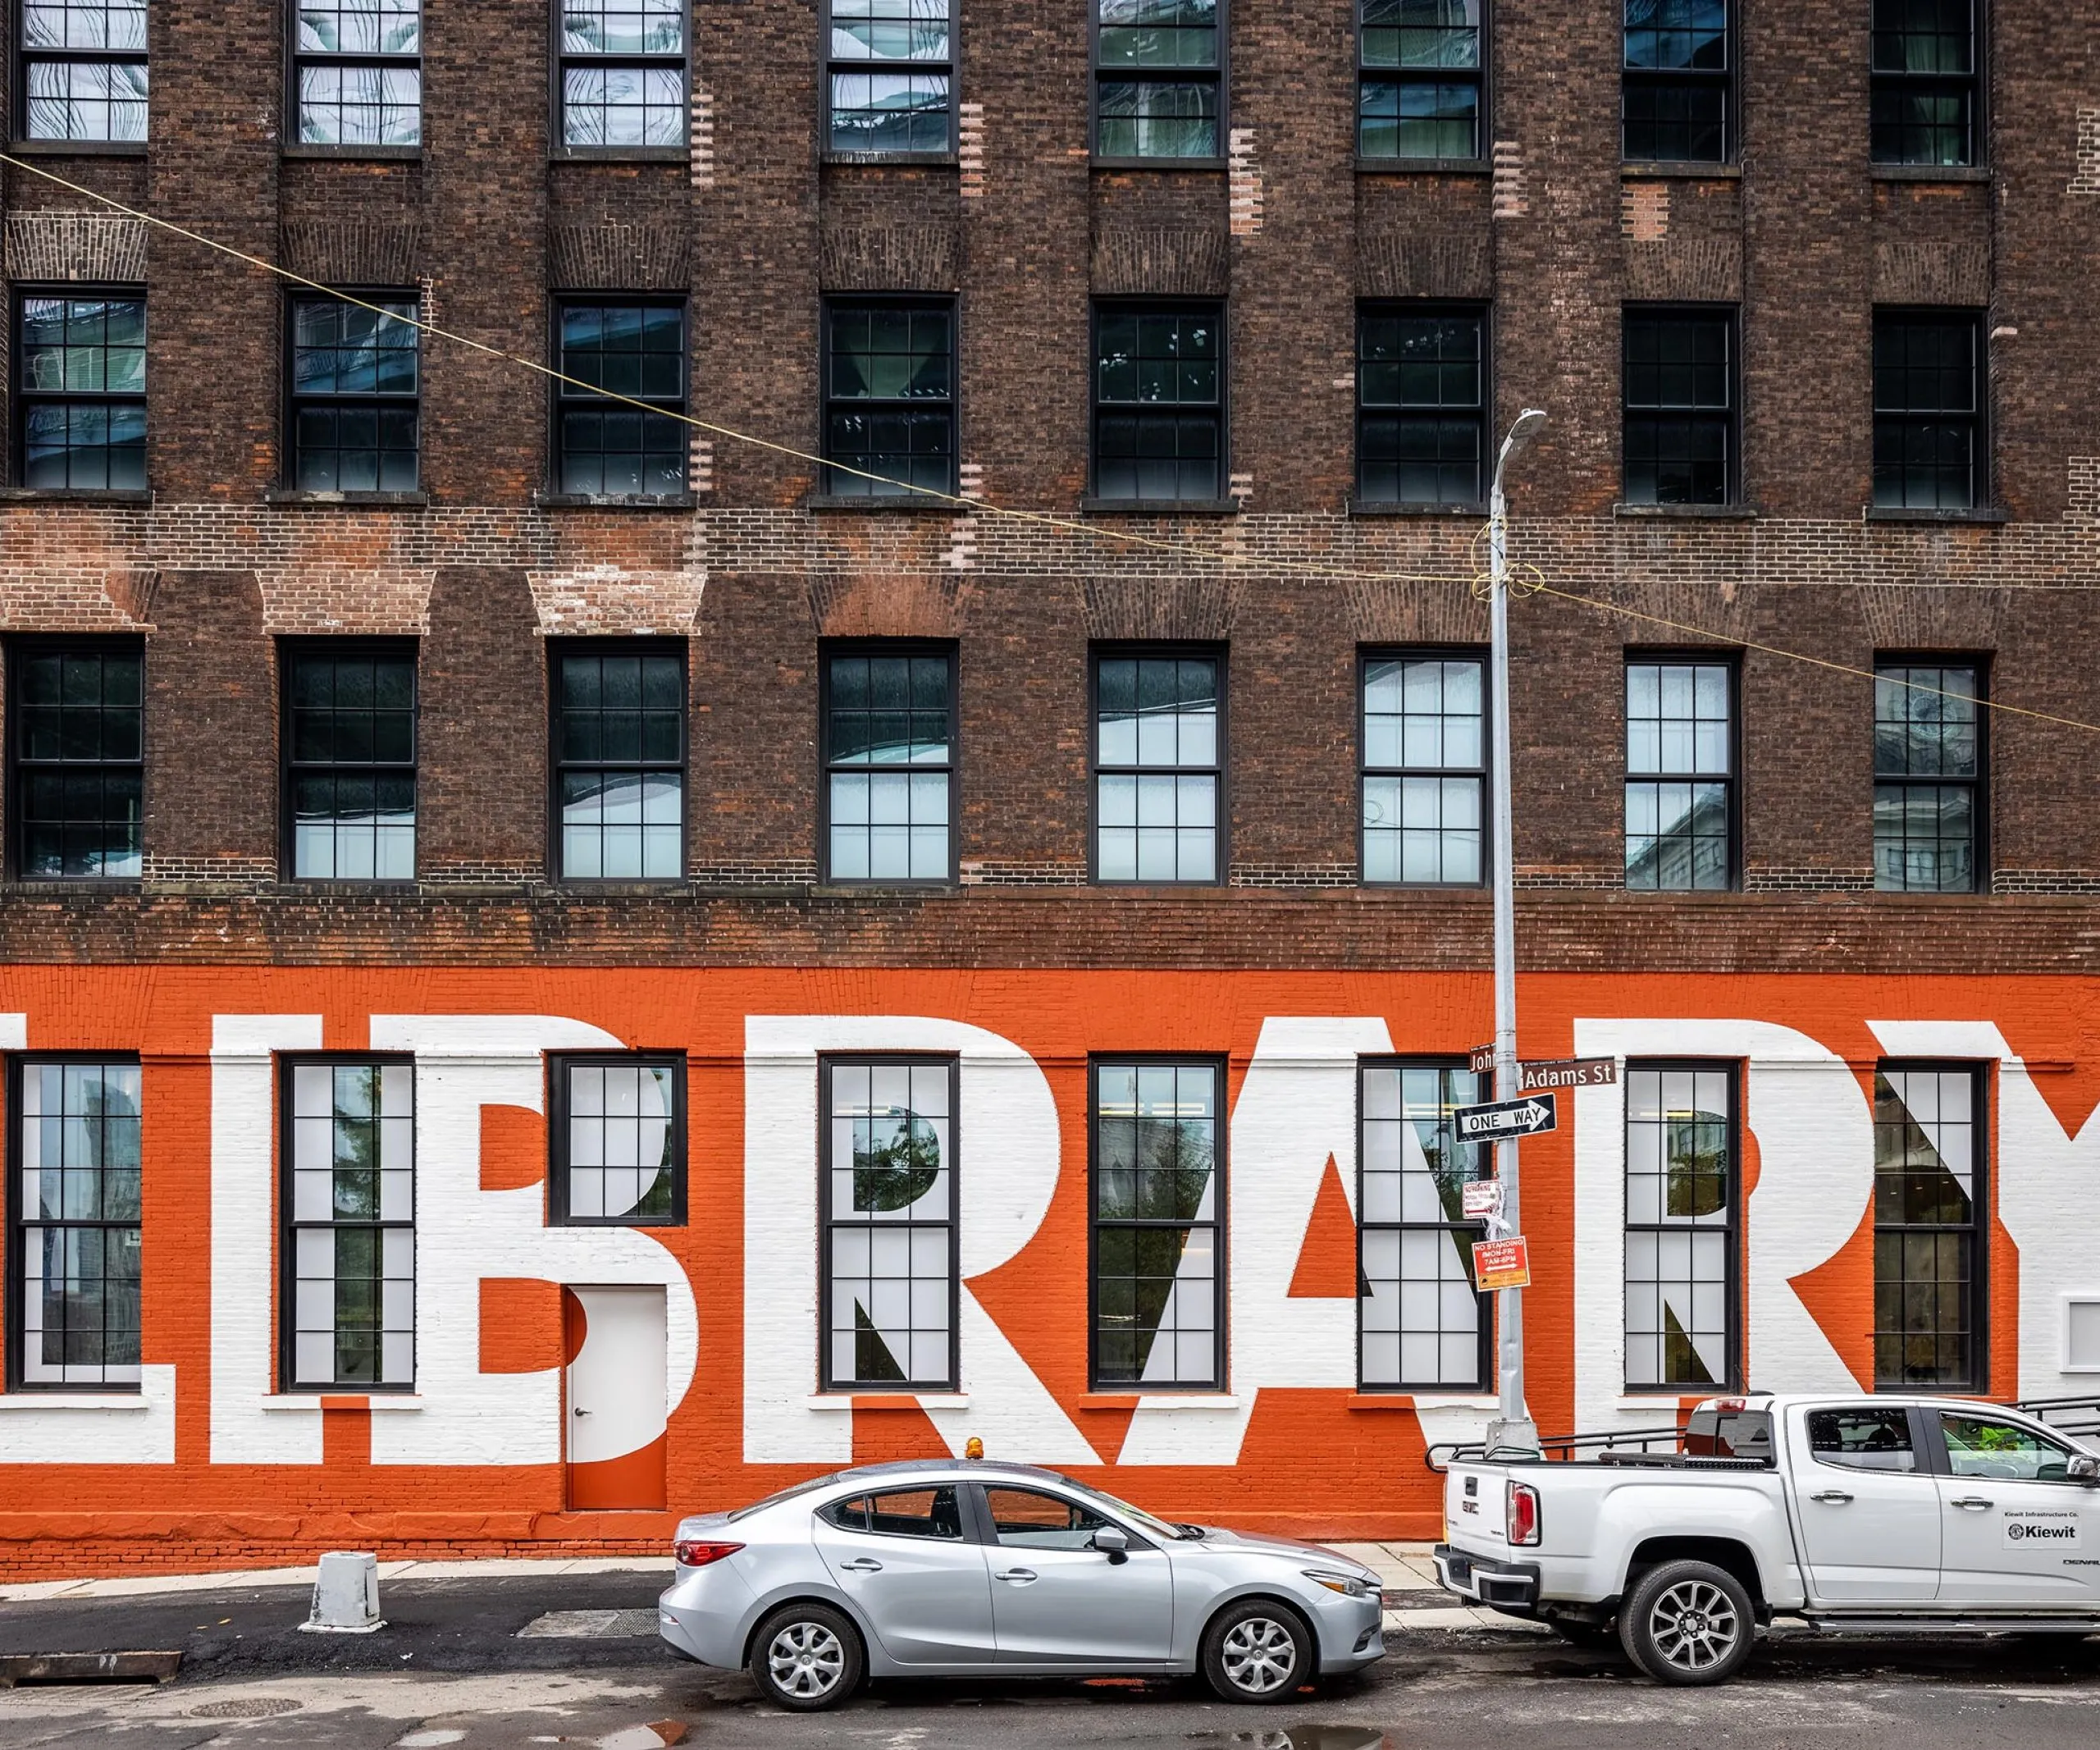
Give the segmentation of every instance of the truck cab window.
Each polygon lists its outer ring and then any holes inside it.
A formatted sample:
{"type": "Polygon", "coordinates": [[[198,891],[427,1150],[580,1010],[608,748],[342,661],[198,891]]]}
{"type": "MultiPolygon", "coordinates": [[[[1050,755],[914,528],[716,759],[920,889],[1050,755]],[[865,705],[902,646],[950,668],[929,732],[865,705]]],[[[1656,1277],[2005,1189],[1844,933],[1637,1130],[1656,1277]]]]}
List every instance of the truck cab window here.
{"type": "Polygon", "coordinates": [[[1942,1412],[1940,1419],[1952,1472],[1956,1476],[2018,1480],[2066,1481],[2070,1449],[2025,1426],[1982,1417],[1942,1412]]]}
{"type": "Polygon", "coordinates": [[[1919,1469],[1911,1434],[1908,1413],[1901,1409],[1858,1409],[1813,1410],[1806,1418],[1810,1452],[1817,1463],[1847,1469],[1907,1473],[1919,1469]]]}

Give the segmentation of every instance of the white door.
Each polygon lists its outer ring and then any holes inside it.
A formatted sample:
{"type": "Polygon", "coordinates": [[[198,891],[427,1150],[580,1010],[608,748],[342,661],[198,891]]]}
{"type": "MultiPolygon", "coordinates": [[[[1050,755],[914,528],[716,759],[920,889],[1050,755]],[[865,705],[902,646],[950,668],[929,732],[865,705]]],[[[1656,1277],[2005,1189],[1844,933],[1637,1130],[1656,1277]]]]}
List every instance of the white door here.
{"type": "Polygon", "coordinates": [[[564,1291],[566,1352],[572,1357],[566,1371],[568,1506],[573,1510],[664,1509],[665,1503],[667,1318],[665,1290],[661,1286],[571,1286],[564,1291]]]}
{"type": "Polygon", "coordinates": [[[1934,1478],[1915,1442],[1911,1414],[1906,1408],[1856,1404],[1793,1410],[1789,1434],[1802,1547],[1809,1568],[1809,1592],[1819,1602],[1850,1609],[1931,1602],[1940,1579],[1941,1509],[1934,1478]]]}
{"type": "Polygon", "coordinates": [[[1943,1540],[1942,1603],[1988,1608],[2029,1608],[2084,1613],[2100,1607],[2100,1502],[2090,1485],[2067,1479],[2066,1466],[2075,1449],[2020,1422],[1986,1413],[1934,1412],[1946,1450],[1948,1473],[1938,1478],[1943,1540]]]}

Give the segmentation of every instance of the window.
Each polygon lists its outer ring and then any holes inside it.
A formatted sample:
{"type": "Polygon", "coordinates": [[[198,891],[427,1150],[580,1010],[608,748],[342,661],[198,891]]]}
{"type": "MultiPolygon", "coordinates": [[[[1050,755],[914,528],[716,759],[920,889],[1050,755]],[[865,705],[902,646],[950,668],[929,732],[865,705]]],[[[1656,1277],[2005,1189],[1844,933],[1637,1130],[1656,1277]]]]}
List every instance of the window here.
{"type": "Polygon", "coordinates": [[[1472,505],[1485,500],[1485,318],[1480,311],[1401,310],[1372,307],[1359,314],[1358,363],[1358,491],[1364,502],[1472,505]]]}
{"type": "Polygon", "coordinates": [[[14,813],[16,870],[23,880],[137,878],[142,874],[142,650],[135,642],[64,642],[37,639],[14,642],[9,698],[10,802],[14,813]]]}
{"type": "Polygon", "coordinates": [[[415,875],[417,654],[413,645],[289,646],[285,653],[285,793],[288,815],[290,870],[294,879],[411,881],[415,875]]]}
{"type": "Polygon", "coordinates": [[[27,123],[21,136],[34,140],[144,141],[147,135],[148,82],[146,0],[23,0],[20,15],[21,72],[20,90],[27,123]]]}
{"type": "Polygon", "coordinates": [[[140,1069],[135,1062],[27,1059],[16,1061],[9,1093],[11,1108],[17,1115],[11,1174],[11,1314],[10,1387],[135,1386],[140,1381],[140,1069]]]}
{"type": "Polygon", "coordinates": [[[827,149],[833,154],[871,157],[949,153],[953,148],[952,92],[954,53],[950,0],[827,0],[826,17],[828,106],[827,149]]]}
{"type": "Polygon", "coordinates": [[[1976,162],[1975,113],[1978,88],[1977,36],[1973,0],[1872,0],[1870,157],[1876,164],[1967,166],[1976,162]]]}
{"type": "Polygon", "coordinates": [[[1626,0],[1622,102],[1623,158],[1631,162],[1689,162],[1717,163],[1729,159],[1732,94],[1730,23],[1727,0],[1626,0]]]}
{"type": "Polygon", "coordinates": [[[1626,503],[1635,505],[1722,505],[1734,502],[1737,473],[1733,313],[1710,310],[1629,310],[1624,317],[1623,487],[1626,503]]]}
{"type": "Polygon", "coordinates": [[[687,0],[560,0],[560,127],[565,148],[684,148],[687,144],[685,47],[687,0]]]}
{"type": "Polygon", "coordinates": [[[145,428],[146,405],[145,302],[142,296],[24,294],[18,301],[16,383],[19,408],[19,481],[25,487],[48,489],[143,489],[146,484],[145,428]]]}
{"type": "Polygon", "coordinates": [[[822,1385],[825,1390],[879,1389],[954,1391],[957,1377],[954,1125],[959,1073],[954,1059],[826,1060],[820,1070],[824,1101],[820,1216],[824,1234],[822,1385]]]}
{"type": "Polygon", "coordinates": [[[1732,696],[1734,676],[1731,664],[1683,660],[1635,660],[1627,668],[1626,871],[1628,888],[1652,890],[1724,890],[1732,883],[1734,822],[1732,696]]]}
{"type": "Polygon", "coordinates": [[[294,62],[299,144],[357,147],[413,147],[420,142],[421,10],[419,0],[297,0],[294,62]]]}
{"type": "Polygon", "coordinates": [[[1221,1250],[1224,1165],[1219,1114],[1221,1071],[1215,1062],[1101,1062],[1092,1071],[1093,1379],[1096,1385],[1159,1390],[1221,1388],[1225,1382],[1221,1250]]]}
{"type": "Polygon", "coordinates": [[[291,478],[300,490],[338,492],[413,491],[418,484],[419,331],[413,326],[418,308],[413,298],[379,294],[358,304],[329,296],[293,299],[291,393],[291,478]]]}
{"type": "Polygon", "coordinates": [[[560,874],[564,879],[673,880],[682,875],[686,680],[682,652],[615,646],[558,650],[555,656],[555,759],[560,874]]]}
{"type": "Polygon", "coordinates": [[[1451,1113],[1481,1098],[1482,1079],[1455,1064],[1367,1063],[1360,1070],[1361,1148],[1358,1195],[1359,1379],[1363,1389],[1478,1390],[1487,1379],[1491,1323],[1474,1282],[1471,1245],[1481,1236],[1481,1223],[1462,1216],[1462,1186],[1488,1174],[1481,1146],[1457,1141],[1451,1113]]]}
{"type": "Polygon", "coordinates": [[[285,1204],[288,1212],[283,1296],[291,1339],[285,1368],[286,1388],[410,1387],[414,1380],[414,1068],[408,1061],[291,1061],[285,1075],[290,1141],[285,1204]]]}
{"type": "Polygon", "coordinates": [[[820,1516],[839,1528],[892,1536],[915,1537],[957,1542],[965,1541],[959,1493],[954,1486],[894,1490],[852,1497],[820,1509],[820,1516]]]}
{"type": "Polygon", "coordinates": [[[1222,494],[1225,449],[1222,311],[1212,304],[1172,308],[1112,305],[1098,307],[1095,317],[1094,491],[1101,500],[1217,502],[1222,494]]]}
{"type": "Polygon", "coordinates": [[[2024,1425],[1988,1416],[1943,1411],[1938,1414],[1952,1474],[1956,1478],[2068,1482],[2071,1448],[2024,1425]]]}
{"type": "Polygon", "coordinates": [[[847,496],[895,496],[917,488],[952,493],[955,485],[954,306],[952,300],[839,300],[826,304],[824,456],[837,466],[825,469],[826,492],[847,496]]]}
{"type": "Polygon", "coordinates": [[[886,646],[836,650],[825,655],[824,674],[824,843],[826,876],[831,880],[945,881],[954,879],[953,794],[956,738],[953,651],[886,646]]]}
{"type": "Polygon", "coordinates": [[[565,494],[629,497],[673,497],[687,491],[687,381],[684,308],[676,302],[592,303],[564,303],[559,308],[559,370],[590,389],[566,382],[557,384],[558,491],[565,494]],[[591,394],[591,387],[650,404],[649,411],[591,394]]]}
{"type": "Polygon", "coordinates": [[[1481,156],[1480,139],[1482,83],[1481,0],[1359,0],[1358,158],[1363,159],[1476,160],[1481,156]]]}
{"type": "Polygon", "coordinates": [[[1982,431],[1982,366],[1984,344],[1979,316],[1961,312],[1876,311],[1874,333],[1874,503],[1879,508],[1967,509],[1984,502],[1982,431]]]}
{"type": "Polygon", "coordinates": [[[1219,878],[1222,739],[1220,731],[1221,657],[1165,653],[1098,655],[1095,662],[1095,878],[1102,882],[1216,882],[1219,878]]]}
{"type": "Polygon", "coordinates": [[[1625,1076],[1626,1149],[1626,1377],[1629,1390],[1729,1388],[1735,1383],[1737,1337],[1736,1126],[1733,1071],[1719,1066],[1628,1064],[1625,1076]]]}
{"type": "Polygon", "coordinates": [[[1875,1373],[1881,1389],[1984,1388],[1980,1327],[1984,1131],[1980,1072],[1974,1066],[1942,1067],[1885,1064],[1877,1070],[1874,1092],[1875,1373]]]}
{"type": "Polygon", "coordinates": [[[1984,724],[1981,719],[1982,670],[1976,665],[1927,661],[1882,661],[1875,665],[1874,852],[1876,887],[1888,891],[1973,892],[1982,884],[1984,724]]]}
{"type": "Polygon", "coordinates": [[[1906,1410],[1845,1409],[1810,1411],[1806,1420],[1811,1455],[1816,1463],[1837,1468],[1906,1474],[1920,1471],[1906,1410]]]}
{"type": "Polygon", "coordinates": [[[1364,881],[1379,884],[1479,885],[1484,879],[1485,665],[1477,656],[1426,654],[1367,658],[1363,669],[1363,867],[1364,881]]]}
{"type": "Polygon", "coordinates": [[[1093,0],[1096,9],[1094,155],[1105,160],[1212,159],[1221,157],[1222,0],[1093,0]]]}
{"type": "Polygon", "coordinates": [[[554,1058],[549,1065],[552,1102],[550,1131],[554,1153],[550,1218],[565,1224],[678,1225],[685,1220],[684,1059],[678,1055],[620,1055],[554,1058]]]}
{"type": "Polygon", "coordinates": [[[1031,1489],[1001,1486],[986,1486],[984,1497],[996,1544],[1002,1548],[1080,1551],[1091,1549],[1095,1532],[1111,1528],[1111,1522],[1098,1513],[1061,1496],[1031,1489]]]}

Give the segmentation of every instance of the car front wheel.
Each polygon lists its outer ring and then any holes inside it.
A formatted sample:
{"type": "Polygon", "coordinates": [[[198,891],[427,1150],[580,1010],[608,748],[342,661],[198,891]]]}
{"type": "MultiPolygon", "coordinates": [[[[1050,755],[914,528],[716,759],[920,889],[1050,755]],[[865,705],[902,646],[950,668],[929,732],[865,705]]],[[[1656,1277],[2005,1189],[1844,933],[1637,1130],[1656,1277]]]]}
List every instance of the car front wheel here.
{"type": "Polygon", "coordinates": [[[814,1602],[783,1606],[765,1619],[753,1638],[750,1670],[762,1695],[769,1701],[789,1711],[816,1711],[838,1706],[859,1687],[864,1666],[858,1635],[845,1615],[831,1607],[814,1602]]]}
{"type": "Polygon", "coordinates": [[[1718,1684],[1736,1673],[1754,1648],[1755,1629],[1753,1606],[1746,1590],[1735,1576],[1714,1565],[1692,1560],[1678,1560],[1660,1565],[1641,1577],[1618,1614],[1619,1636],[1625,1652],[1644,1671],[1660,1683],[1678,1686],[1718,1684]]]}
{"type": "Polygon", "coordinates": [[[1202,1645],[1202,1668],[1212,1691],[1226,1702],[1270,1704],[1285,1701],[1309,1677],[1313,1663],[1311,1633],[1293,1611],[1266,1600],[1254,1599],[1236,1603],[1221,1612],[1207,1629],[1202,1645]]]}

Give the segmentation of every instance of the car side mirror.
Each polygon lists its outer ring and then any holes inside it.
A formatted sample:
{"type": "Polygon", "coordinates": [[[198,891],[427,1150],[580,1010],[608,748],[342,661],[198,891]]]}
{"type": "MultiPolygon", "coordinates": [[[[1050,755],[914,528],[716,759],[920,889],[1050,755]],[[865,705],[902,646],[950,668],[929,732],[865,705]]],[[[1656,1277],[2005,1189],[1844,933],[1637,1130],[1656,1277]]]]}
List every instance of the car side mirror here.
{"type": "Polygon", "coordinates": [[[1092,1544],[1093,1549],[1107,1555],[1111,1565],[1120,1565],[1128,1560],[1129,1540],[1126,1533],[1120,1528],[1103,1526],[1093,1535],[1092,1544]]]}
{"type": "Polygon", "coordinates": [[[2081,1483],[2089,1486],[2100,1485],[2100,1458],[2087,1454],[2073,1454],[2066,1461],[2066,1474],[2067,1480],[2081,1483]]]}

